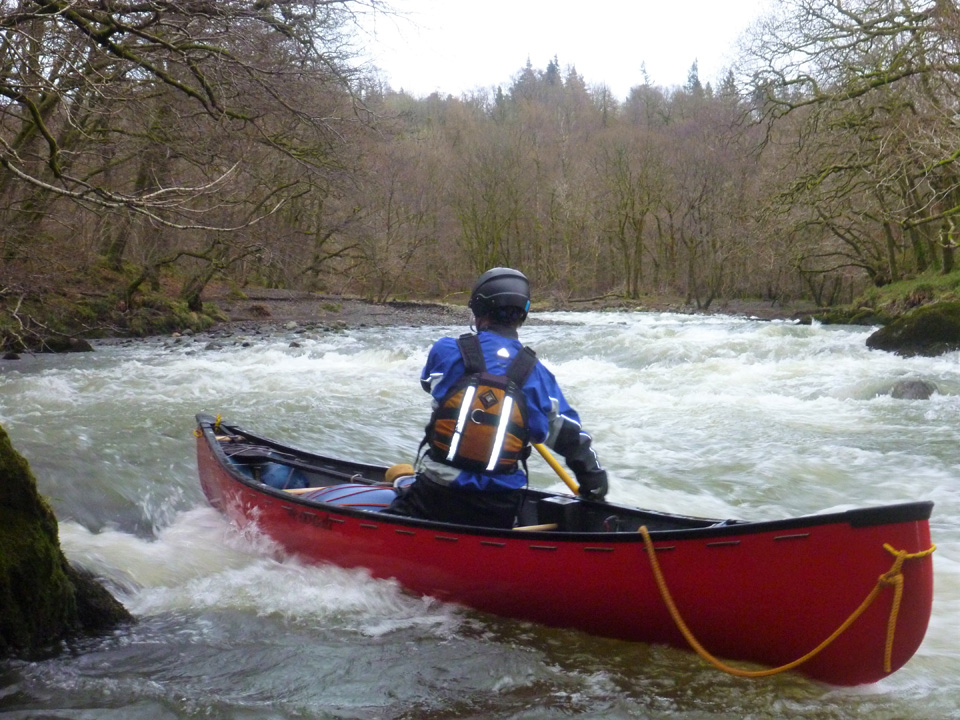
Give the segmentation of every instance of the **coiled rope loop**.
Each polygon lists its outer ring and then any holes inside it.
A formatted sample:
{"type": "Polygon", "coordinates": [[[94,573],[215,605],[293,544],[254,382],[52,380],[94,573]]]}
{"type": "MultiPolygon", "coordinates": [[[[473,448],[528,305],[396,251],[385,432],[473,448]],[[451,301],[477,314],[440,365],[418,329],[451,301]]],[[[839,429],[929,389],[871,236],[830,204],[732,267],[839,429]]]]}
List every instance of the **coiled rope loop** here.
{"type": "Polygon", "coordinates": [[[721,661],[704,648],[694,636],[680,614],[674,602],[662,573],[649,532],[645,525],[639,528],[660,594],[674,621],[686,640],[699,656],[716,668],[735,676],[749,678],[765,677],[791,670],[813,658],[827,647],[853,624],[870,606],[884,588],[891,585],[894,589],[894,596],[887,625],[884,665],[885,672],[891,672],[891,660],[895,629],[903,592],[903,576],[901,570],[904,560],[926,558],[936,550],[936,544],[924,551],[913,553],[897,550],[885,543],[883,547],[895,557],[894,562],[890,569],[879,577],[877,583],[857,609],[827,638],[812,650],[800,658],[779,667],[754,671],[733,667],[721,661]]]}

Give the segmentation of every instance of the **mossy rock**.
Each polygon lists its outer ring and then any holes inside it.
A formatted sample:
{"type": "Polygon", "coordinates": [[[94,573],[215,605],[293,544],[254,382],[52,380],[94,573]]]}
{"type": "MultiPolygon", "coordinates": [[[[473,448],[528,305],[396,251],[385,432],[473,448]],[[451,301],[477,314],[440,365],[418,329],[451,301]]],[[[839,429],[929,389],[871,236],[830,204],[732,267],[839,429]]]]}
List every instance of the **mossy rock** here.
{"type": "Polygon", "coordinates": [[[903,356],[934,356],[960,349],[960,302],[942,302],[921,307],[897,319],[874,333],[865,341],[869,348],[893,352],[903,356]]]}
{"type": "Polygon", "coordinates": [[[863,326],[874,326],[879,325],[884,326],[892,322],[893,318],[886,313],[869,308],[858,308],[853,314],[850,319],[849,324],[863,326]]]}
{"type": "Polygon", "coordinates": [[[153,335],[162,335],[189,330],[200,332],[212,327],[217,321],[222,321],[227,317],[216,306],[208,303],[204,303],[204,312],[200,313],[191,311],[184,302],[157,295],[146,295],[142,300],[138,307],[129,310],[122,315],[114,318],[115,323],[126,330],[126,334],[137,337],[145,337],[153,335]]]}
{"type": "Polygon", "coordinates": [[[56,336],[43,339],[36,351],[41,352],[60,353],[83,352],[92,352],[93,348],[87,340],[79,338],[56,336]]]}
{"type": "Polygon", "coordinates": [[[803,318],[806,324],[810,324],[815,320],[825,325],[846,324],[850,324],[851,312],[845,309],[829,309],[823,311],[817,312],[803,318]]]}
{"type": "Polygon", "coordinates": [[[826,325],[842,324],[863,326],[886,325],[891,321],[891,317],[887,314],[869,307],[843,307],[839,308],[833,308],[812,314],[812,318],[826,325]]]}
{"type": "Polygon", "coordinates": [[[77,338],[62,336],[47,336],[31,335],[27,337],[21,337],[17,335],[7,334],[0,330],[0,345],[6,350],[13,353],[21,353],[25,352],[38,353],[92,352],[93,348],[88,341],[82,338],[77,338]]]}
{"type": "Polygon", "coordinates": [[[88,574],[71,567],[60,550],[57,521],[50,506],[37,492],[36,483],[26,460],[14,450],[5,431],[0,426],[0,657],[15,655],[29,657],[50,651],[62,641],[80,634],[100,632],[132,619],[127,610],[88,574]]]}
{"type": "Polygon", "coordinates": [[[72,627],[76,612],[75,598],[60,557],[57,524],[51,508],[36,492],[35,482],[24,459],[14,451],[5,432],[0,430],[0,511],[0,656],[19,651],[37,650],[53,643],[61,637],[66,629],[72,627]]]}

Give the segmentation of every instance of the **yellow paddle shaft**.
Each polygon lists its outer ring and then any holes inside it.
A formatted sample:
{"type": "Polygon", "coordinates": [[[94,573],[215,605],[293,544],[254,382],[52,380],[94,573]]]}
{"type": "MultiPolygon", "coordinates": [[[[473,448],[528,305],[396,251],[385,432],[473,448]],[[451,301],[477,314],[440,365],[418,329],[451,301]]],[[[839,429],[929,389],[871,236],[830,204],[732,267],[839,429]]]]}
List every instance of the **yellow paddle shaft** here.
{"type": "Polygon", "coordinates": [[[536,443],[532,445],[540,454],[575,495],[579,492],[579,487],[577,483],[559,463],[542,443],[536,443]]]}

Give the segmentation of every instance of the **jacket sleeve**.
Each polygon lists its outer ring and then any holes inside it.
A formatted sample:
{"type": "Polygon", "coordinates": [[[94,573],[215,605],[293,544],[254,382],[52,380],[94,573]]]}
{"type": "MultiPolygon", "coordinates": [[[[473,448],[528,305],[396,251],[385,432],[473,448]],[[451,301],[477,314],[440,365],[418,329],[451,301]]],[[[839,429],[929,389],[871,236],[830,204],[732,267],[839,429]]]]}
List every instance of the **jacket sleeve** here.
{"type": "Polygon", "coordinates": [[[547,372],[547,379],[554,384],[549,389],[549,409],[547,413],[549,427],[545,444],[563,457],[567,465],[573,472],[580,487],[580,493],[583,497],[600,500],[606,495],[608,485],[606,472],[602,467],[596,452],[593,447],[593,438],[582,427],[577,413],[567,402],[551,374],[547,372]]]}
{"type": "MultiPolygon", "coordinates": [[[[460,357],[454,338],[441,338],[433,344],[428,354],[427,360],[420,376],[420,383],[423,390],[433,395],[435,399],[440,398],[452,382],[451,375],[451,370],[460,357]]],[[[462,375],[462,369],[456,376],[462,375]]]]}
{"type": "Polygon", "coordinates": [[[553,440],[553,449],[564,457],[566,463],[574,473],[579,485],[579,494],[587,499],[602,500],[608,491],[608,481],[606,472],[601,466],[596,453],[592,446],[592,437],[575,421],[568,417],[560,415],[556,425],[557,429],[548,440],[548,447],[553,440]]]}
{"type": "Polygon", "coordinates": [[[592,436],[583,429],[579,422],[562,415],[558,415],[556,420],[551,423],[551,433],[547,440],[547,445],[563,456],[567,464],[578,477],[583,473],[600,472],[602,468],[596,453],[592,446],[592,436]]]}

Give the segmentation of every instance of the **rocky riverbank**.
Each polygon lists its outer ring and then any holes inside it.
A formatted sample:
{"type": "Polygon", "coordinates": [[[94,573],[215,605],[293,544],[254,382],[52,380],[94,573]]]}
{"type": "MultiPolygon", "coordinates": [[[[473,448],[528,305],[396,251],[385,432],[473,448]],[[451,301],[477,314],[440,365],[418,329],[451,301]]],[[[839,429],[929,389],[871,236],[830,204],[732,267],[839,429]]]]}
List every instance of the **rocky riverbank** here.
{"type": "MultiPolygon", "coordinates": [[[[432,326],[469,327],[473,317],[460,296],[456,302],[404,301],[373,302],[364,299],[291,290],[258,288],[242,292],[214,286],[204,294],[202,312],[157,311],[145,327],[122,314],[93,332],[47,332],[31,329],[32,342],[21,342],[27,333],[13,333],[2,355],[4,360],[16,360],[21,352],[71,352],[92,350],[87,338],[97,338],[106,343],[129,342],[143,338],[166,338],[201,334],[215,342],[226,338],[273,333],[278,331],[321,332],[365,327],[432,326]]],[[[572,311],[627,312],[669,312],[691,314],[725,314],[765,320],[791,320],[807,324],[815,320],[827,324],[889,325],[895,320],[908,328],[871,347],[907,354],[937,354],[960,348],[960,318],[944,299],[931,298],[932,302],[923,306],[926,317],[918,331],[911,330],[914,314],[921,308],[907,307],[898,312],[855,305],[834,309],[819,308],[808,302],[786,304],[755,300],[722,300],[702,310],[674,298],[648,298],[637,302],[613,296],[586,300],[539,301],[527,324],[550,322],[537,313],[572,311]],[[930,326],[938,328],[934,337],[928,337],[930,326]]]]}
{"type": "MultiPolygon", "coordinates": [[[[267,333],[280,329],[331,330],[361,327],[450,325],[467,328],[473,317],[466,305],[431,302],[397,301],[376,303],[359,299],[283,290],[259,290],[241,298],[214,295],[208,299],[226,319],[209,330],[212,337],[267,333]]],[[[876,332],[868,341],[868,346],[905,355],[935,355],[960,349],[960,304],[953,302],[936,302],[908,311],[901,317],[888,317],[863,309],[848,309],[842,312],[819,309],[810,303],[784,305],[758,301],[730,300],[713,305],[708,311],[699,311],[688,305],[663,299],[644,302],[606,298],[597,300],[538,306],[527,323],[533,324],[547,321],[537,317],[536,311],[670,312],[737,315],[762,320],[792,320],[807,324],[813,321],[889,326],[876,332]]]]}
{"type": "MultiPolygon", "coordinates": [[[[233,326],[248,330],[260,328],[283,326],[293,323],[333,328],[446,325],[469,325],[473,317],[465,304],[418,301],[392,301],[377,303],[361,299],[285,290],[257,289],[240,298],[213,292],[204,297],[204,301],[215,306],[226,319],[213,329],[233,326]]],[[[644,311],[694,313],[695,309],[680,302],[664,300],[634,302],[617,299],[600,299],[562,304],[541,304],[535,307],[530,322],[537,322],[536,311],[644,311]]],[[[708,309],[710,314],[733,314],[767,320],[776,319],[798,319],[809,315],[817,309],[811,304],[784,306],[768,302],[735,300],[724,302],[708,309]]]]}

